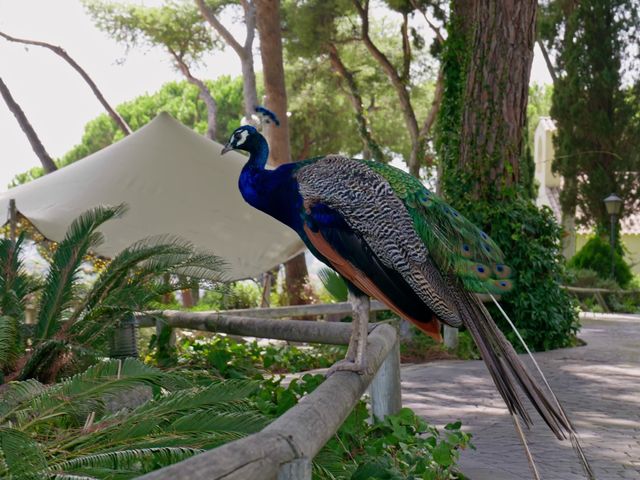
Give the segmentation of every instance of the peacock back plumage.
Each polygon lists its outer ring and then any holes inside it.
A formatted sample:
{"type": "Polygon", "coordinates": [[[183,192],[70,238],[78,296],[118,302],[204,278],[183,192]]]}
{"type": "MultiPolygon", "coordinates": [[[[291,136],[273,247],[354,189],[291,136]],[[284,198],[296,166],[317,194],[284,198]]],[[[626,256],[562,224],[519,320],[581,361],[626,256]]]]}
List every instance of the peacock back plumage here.
{"type": "Polygon", "coordinates": [[[513,289],[512,269],[504,264],[504,254],[498,246],[489,236],[443,200],[429,190],[416,178],[392,166],[373,161],[364,161],[368,167],[386,179],[396,195],[401,199],[408,211],[416,231],[424,243],[435,262],[442,270],[455,274],[470,292],[501,294],[513,289]]]}

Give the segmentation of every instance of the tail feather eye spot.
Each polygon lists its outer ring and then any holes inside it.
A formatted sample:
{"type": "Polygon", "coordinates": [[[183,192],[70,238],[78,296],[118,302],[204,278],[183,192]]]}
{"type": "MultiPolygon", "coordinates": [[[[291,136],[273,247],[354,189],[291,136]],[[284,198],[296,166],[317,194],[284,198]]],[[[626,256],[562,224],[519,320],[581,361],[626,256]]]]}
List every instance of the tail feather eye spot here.
{"type": "Polygon", "coordinates": [[[419,202],[424,206],[429,206],[431,202],[431,200],[429,192],[426,192],[422,191],[418,199],[419,202]]]}
{"type": "Polygon", "coordinates": [[[507,280],[497,280],[493,282],[495,286],[499,290],[504,292],[509,291],[512,289],[513,285],[511,281],[507,280]]]}
{"type": "Polygon", "coordinates": [[[461,249],[461,253],[463,257],[468,258],[472,255],[471,248],[468,244],[463,244],[461,249]]]}
{"type": "Polygon", "coordinates": [[[481,264],[473,264],[471,268],[472,271],[477,277],[481,279],[485,279],[489,277],[490,273],[490,271],[485,265],[481,264]]]}
{"type": "Polygon", "coordinates": [[[488,240],[488,236],[485,232],[481,231],[480,234],[481,238],[484,240],[488,240]]]}
{"type": "Polygon", "coordinates": [[[489,244],[485,243],[483,245],[484,250],[489,253],[492,251],[492,250],[489,244]]]}
{"type": "Polygon", "coordinates": [[[493,269],[495,274],[498,278],[506,278],[510,276],[512,272],[511,268],[506,265],[502,264],[496,264],[493,269]]]}

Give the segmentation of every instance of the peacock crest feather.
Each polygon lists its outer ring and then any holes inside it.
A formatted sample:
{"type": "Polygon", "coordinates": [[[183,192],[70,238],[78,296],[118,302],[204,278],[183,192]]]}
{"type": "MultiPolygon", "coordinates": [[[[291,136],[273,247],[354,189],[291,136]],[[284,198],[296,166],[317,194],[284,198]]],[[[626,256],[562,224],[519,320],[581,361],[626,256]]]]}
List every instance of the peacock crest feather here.
{"type": "Polygon", "coordinates": [[[433,258],[440,268],[454,274],[461,279],[465,287],[471,292],[500,294],[508,292],[513,288],[512,269],[504,264],[504,254],[498,246],[490,237],[443,200],[425,187],[419,180],[394,167],[374,161],[365,161],[368,167],[386,179],[396,195],[402,200],[408,211],[418,234],[433,258]]]}

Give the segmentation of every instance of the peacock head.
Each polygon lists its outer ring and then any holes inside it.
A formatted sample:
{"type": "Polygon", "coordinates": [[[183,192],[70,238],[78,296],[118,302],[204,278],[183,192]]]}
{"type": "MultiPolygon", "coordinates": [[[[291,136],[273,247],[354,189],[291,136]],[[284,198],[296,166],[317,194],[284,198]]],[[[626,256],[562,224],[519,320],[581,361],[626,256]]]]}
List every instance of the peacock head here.
{"type": "Polygon", "coordinates": [[[236,129],[231,135],[229,140],[222,150],[220,155],[222,155],[232,150],[242,150],[250,152],[259,145],[258,141],[262,136],[255,127],[247,124],[236,129]]]}

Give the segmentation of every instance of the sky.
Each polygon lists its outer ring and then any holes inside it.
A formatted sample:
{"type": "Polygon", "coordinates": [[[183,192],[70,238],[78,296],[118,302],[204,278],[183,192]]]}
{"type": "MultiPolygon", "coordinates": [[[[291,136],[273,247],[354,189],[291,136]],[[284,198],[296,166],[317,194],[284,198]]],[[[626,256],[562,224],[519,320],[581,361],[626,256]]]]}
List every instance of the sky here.
{"type": "MultiPolygon", "coordinates": [[[[45,41],[62,47],[88,72],[113,107],[140,95],[157,91],[164,82],[184,79],[172,66],[166,54],[158,49],[138,49],[126,52],[124,48],[95,27],[78,0],[0,0],[0,31],[16,37],[45,41]]],[[[61,156],[80,142],[85,124],[104,111],[80,76],[65,62],[49,50],[10,43],[0,39],[0,75],[17,102],[21,106],[49,154],[54,158],[61,156]]],[[[13,115],[0,99],[0,191],[6,190],[6,186],[15,175],[40,164],[13,115]]],[[[193,71],[199,77],[212,79],[225,74],[235,76],[240,74],[240,64],[233,51],[229,49],[208,56],[203,67],[193,71]]],[[[531,82],[552,83],[540,53],[536,49],[532,71],[531,82]]],[[[242,25],[233,25],[228,17],[222,20],[239,38],[244,38],[242,25]]],[[[129,2],[150,5],[160,4],[163,0],[138,0],[129,2]]],[[[261,69],[259,55],[255,55],[256,69],[261,69]]]]}

